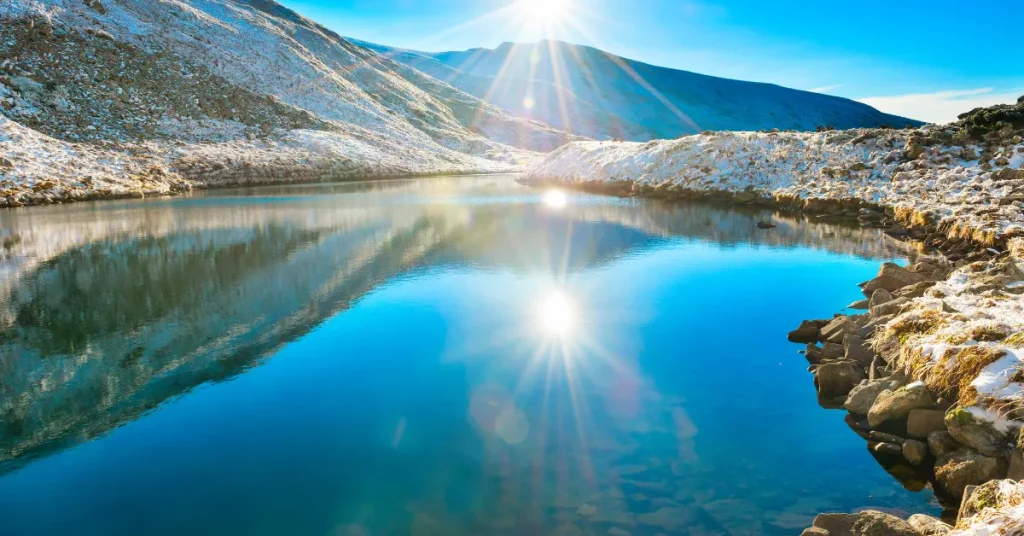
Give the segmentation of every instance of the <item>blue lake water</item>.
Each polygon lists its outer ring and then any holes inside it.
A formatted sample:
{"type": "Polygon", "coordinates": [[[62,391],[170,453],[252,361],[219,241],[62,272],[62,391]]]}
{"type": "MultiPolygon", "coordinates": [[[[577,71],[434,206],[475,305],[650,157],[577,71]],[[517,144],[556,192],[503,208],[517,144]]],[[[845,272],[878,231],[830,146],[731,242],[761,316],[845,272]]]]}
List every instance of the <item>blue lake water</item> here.
{"type": "Polygon", "coordinates": [[[0,535],[282,534],[309,535],[602,534],[797,534],[818,513],[871,507],[938,514],[931,492],[910,492],[877,463],[838,412],[819,408],[806,362],[784,335],[802,319],[826,317],[860,296],[855,283],[872,277],[880,262],[904,254],[880,233],[775,216],[776,230],[755,229],[764,212],[548,192],[518,186],[511,177],[476,177],[231,190],[178,198],[0,211],[0,535]]]}

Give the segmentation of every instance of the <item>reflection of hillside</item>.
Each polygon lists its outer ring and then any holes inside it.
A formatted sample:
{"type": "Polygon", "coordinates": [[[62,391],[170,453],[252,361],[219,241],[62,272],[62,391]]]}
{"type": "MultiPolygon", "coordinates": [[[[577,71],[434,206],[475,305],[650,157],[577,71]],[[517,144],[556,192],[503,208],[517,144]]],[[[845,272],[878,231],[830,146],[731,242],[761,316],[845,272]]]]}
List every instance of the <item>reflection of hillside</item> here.
{"type": "Polygon", "coordinates": [[[203,383],[231,377],[308,331],[381,284],[411,270],[441,264],[464,263],[520,270],[578,271],[608,261],[670,235],[732,244],[742,242],[808,246],[875,257],[894,254],[878,234],[776,219],[781,228],[766,233],[753,225],[765,215],[705,207],[583,199],[558,211],[535,203],[536,193],[504,180],[399,181],[374,187],[304,187],[257,190],[262,197],[224,197],[73,207],[9,212],[0,216],[0,228],[5,235],[0,267],[5,270],[0,292],[0,473],[39,455],[87,440],[203,383]],[[311,195],[340,189],[345,195],[311,195]]]}

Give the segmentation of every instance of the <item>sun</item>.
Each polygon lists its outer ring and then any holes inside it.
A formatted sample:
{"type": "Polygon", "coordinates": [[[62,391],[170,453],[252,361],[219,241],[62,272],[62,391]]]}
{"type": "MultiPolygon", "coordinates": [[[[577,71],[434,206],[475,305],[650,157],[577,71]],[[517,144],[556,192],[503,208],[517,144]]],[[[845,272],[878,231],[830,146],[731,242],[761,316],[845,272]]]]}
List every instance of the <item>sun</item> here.
{"type": "Polygon", "coordinates": [[[561,20],[565,15],[569,4],[569,0],[519,0],[515,5],[517,10],[528,20],[535,23],[553,23],[561,20]]]}

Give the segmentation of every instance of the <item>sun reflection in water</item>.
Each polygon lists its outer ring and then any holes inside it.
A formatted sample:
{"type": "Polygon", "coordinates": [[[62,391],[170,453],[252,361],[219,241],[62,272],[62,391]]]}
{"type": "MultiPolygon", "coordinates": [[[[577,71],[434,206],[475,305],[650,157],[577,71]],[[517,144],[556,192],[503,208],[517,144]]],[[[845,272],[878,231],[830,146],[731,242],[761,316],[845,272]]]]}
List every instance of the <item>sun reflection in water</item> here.
{"type": "Polygon", "coordinates": [[[539,319],[543,332],[560,337],[567,335],[573,327],[576,313],[573,304],[565,293],[559,290],[554,290],[542,299],[539,312],[539,319]]]}
{"type": "Polygon", "coordinates": [[[560,190],[552,190],[546,193],[545,193],[542,199],[544,204],[549,207],[557,209],[565,207],[568,201],[566,194],[560,190]]]}

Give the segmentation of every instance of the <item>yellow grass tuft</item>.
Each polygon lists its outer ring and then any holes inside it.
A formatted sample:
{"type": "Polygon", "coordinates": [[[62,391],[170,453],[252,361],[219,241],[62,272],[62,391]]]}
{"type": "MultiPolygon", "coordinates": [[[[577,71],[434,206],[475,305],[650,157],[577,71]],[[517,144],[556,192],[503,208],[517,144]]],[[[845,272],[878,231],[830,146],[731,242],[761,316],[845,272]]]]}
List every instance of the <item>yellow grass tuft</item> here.
{"type": "Polygon", "coordinates": [[[1001,358],[1006,352],[1001,348],[996,347],[968,346],[957,352],[948,351],[937,364],[929,368],[924,380],[928,388],[934,393],[947,398],[955,398],[960,406],[967,406],[974,405],[978,400],[978,393],[970,384],[980,373],[984,368],[1001,358]]]}

